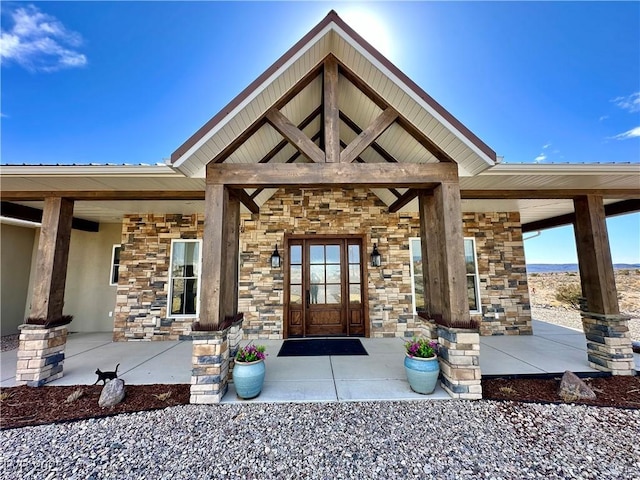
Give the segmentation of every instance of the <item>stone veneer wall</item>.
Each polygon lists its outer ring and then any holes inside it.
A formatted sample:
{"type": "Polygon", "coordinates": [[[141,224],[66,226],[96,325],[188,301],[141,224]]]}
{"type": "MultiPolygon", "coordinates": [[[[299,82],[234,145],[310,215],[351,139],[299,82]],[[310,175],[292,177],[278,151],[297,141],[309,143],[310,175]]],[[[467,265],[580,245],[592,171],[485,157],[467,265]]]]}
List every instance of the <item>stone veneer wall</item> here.
{"type": "Polygon", "coordinates": [[[204,219],[202,215],[165,215],[146,214],[142,215],[126,215],[123,220],[121,245],[122,249],[120,261],[114,324],[114,341],[157,340],[177,340],[182,335],[190,335],[192,322],[197,318],[167,319],[167,300],[169,285],[169,271],[172,239],[191,239],[202,238],[204,219]]]}
{"type": "MultiPolygon", "coordinates": [[[[284,274],[282,269],[271,270],[270,257],[276,243],[282,251],[284,234],[366,234],[364,252],[365,262],[374,242],[378,244],[382,257],[382,267],[368,269],[369,318],[371,337],[408,337],[422,334],[422,321],[412,313],[412,291],[410,271],[409,237],[419,237],[419,220],[417,212],[388,213],[385,205],[368,189],[281,189],[261,207],[259,215],[241,215],[239,302],[239,311],[244,313],[243,327],[245,339],[283,338],[283,304],[284,274]]],[[[196,318],[166,319],[171,239],[203,238],[203,216],[195,215],[128,215],[123,219],[121,260],[114,330],[114,340],[174,340],[191,333],[191,324],[196,318]]],[[[464,236],[475,236],[480,282],[480,293],[483,313],[473,316],[481,321],[481,335],[510,334],[531,334],[531,322],[523,243],[518,213],[464,213],[464,236]]]]}
{"type": "Polygon", "coordinates": [[[258,215],[242,215],[240,255],[241,259],[239,294],[239,310],[244,313],[243,329],[247,338],[283,338],[283,269],[272,270],[269,261],[275,245],[283,246],[284,234],[365,234],[366,238],[363,247],[364,260],[367,261],[374,242],[378,244],[382,257],[382,267],[368,269],[368,286],[370,333],[372,337],[411,336],[420,332],[419,319],[412,314],[412,290],[410,274],[408,237],[419,236],[418,213],[388,213],[386,205],[367,189],[292,189],[280,190],[262,206],[258,215]]]}
{"type": "Polygon", "coordinates": [[[472,315],[473,319],[481,320],[480,335],[505,335],[532,334],[531,315],[524,248],[519,212],[496,212],[494,213],[463,213],[464,236],[475,237],[482,310],[482,315],[472,315]]]}

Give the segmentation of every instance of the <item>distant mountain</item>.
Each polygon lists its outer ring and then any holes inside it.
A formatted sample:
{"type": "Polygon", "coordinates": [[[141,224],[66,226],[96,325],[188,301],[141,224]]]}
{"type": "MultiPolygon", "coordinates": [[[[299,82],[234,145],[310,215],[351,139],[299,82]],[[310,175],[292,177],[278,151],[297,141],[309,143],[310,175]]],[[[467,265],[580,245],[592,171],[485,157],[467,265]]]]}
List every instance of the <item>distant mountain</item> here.
{"type": "MultiPolygon", "coordinates": [[[[561,272],[578,272],[578,264],[526,264],[528,274],[529,273],[538,273],[561,272]]],[[[640,264],[614,264],[614,269],[640,269],[640,264]]]]}

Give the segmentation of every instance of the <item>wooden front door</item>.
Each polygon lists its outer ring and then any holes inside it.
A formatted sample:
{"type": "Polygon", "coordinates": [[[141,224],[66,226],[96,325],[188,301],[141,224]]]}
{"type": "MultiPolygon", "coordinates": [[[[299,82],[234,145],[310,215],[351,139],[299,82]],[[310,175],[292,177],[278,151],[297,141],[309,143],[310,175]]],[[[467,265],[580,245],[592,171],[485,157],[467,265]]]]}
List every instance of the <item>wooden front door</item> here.
{"type": "Polygon", "coordinates": [[[286,287],[285,317],[287,321],[286,337],[316,336],[362,336],[366,335],[363,295],[365,291],[363,284],[365,276],[362,249],[362,238],[356,237],[290,236],[287,243],[286,268],[286,287]]]}

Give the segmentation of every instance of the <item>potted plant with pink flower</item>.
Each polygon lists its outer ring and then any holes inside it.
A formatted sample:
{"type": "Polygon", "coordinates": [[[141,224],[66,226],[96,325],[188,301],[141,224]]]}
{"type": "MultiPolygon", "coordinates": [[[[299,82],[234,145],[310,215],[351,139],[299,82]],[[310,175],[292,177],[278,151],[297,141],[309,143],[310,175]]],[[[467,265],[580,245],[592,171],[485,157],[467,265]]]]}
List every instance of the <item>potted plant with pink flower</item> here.
{"type": "Polygon", "coordinates": [[[405,343],[405,347],[406,353],[404,361],[405,370],[409,384],[412,390],[421,394],[431,394],[435,390],[440,370],[437,353],[438,353],[438,344],[435,340],[415,337],[405,343]]]}
{"type": "Polygon", "coordinates": [[[266,370],[264,361],[267,355],[265,346],[250,344],[239,348],[235,358],[235,362],[233,372],[233,380],[237,396],[244,399],[250,399],[259,395],[263,386],[266,370]]]}

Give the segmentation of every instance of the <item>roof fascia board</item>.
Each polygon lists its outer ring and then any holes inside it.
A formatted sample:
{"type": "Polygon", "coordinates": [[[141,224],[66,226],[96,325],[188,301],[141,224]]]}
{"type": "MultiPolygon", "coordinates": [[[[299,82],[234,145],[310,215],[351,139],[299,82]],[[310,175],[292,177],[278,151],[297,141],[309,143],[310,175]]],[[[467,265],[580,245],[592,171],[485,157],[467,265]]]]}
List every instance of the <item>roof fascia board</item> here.
{"type": "Polygon", "coordinates": [[[174,177],[185,178],[184,174],[167,165],[85,165],[7,165],[5,166],[0,166],[0,176],[37,177],[50,177],[54,176],[65,177],[136,177],[140,176],[149,177],[174,177]]]}
{"type": "MultiPolygon", "coordinates": [[[[364,40],[358,41],[342,28],[338,25],[334,24],[337,32],[355,49],[377,68],[387,76],[418,104],[437,120],[452,132],[468,147],[481,158],[490,166],[496,165],[496,154],[491,149],[492,155],[480,149],[474,142],[469,139],[468,135],[474,135],[471,131],[463,132],[455,126],[431,105],[421,97],[423,95],[429,98],[433,103],[438,103],[416,84],[398,70],[398,72],[406,79],[401,78],[366,48],[362,43],[367,43],[364,40]],[[413,84],[412,86],[407,85],[405,79],[413,84]]],[[[444,107],[439,106],[444,110],[444,107]]]]}
{"type": "MultiPolygon", "coordinates": [[[[174,168],[178,168],[203,145],[221,129],[234,117],[265,90],[271,83],[289,68],[318,42],[321,38],[329,33],[332,29],[331,23],[321,30],[304,44],[300,48],[296,45],[286,53],[281,58],[291,55],[283,64],[269,75],[257,86],[250,85],[237,96],[225,107],[220,111],[225,111],[236,102],[239,97],[244,99],[233,108],[222,118],[218,121],[196,142],[176,159],[173,163],[174,168]],[[297,48],[299,49],[293,53],[292,51],[297,48]]],[[[202,128],[206,128],[216,117],[215,116],[202,128]]],[[[268,68],[265,73],[270,71],[268,68]]],[[[274,65],[278,64],[277,60],[274,65]]],[[[198,135],[198,131],[194,136],[198,135]]]]}
{"type": "Polygon", "coordinates": [[[573,164],[551,165],[529,164],[499,164],[479,174],[487,176],[518,175],[593,175],[613,174],[617,175],[628,174],[640,174],[640,164],[613,164],[573,164]]]}

